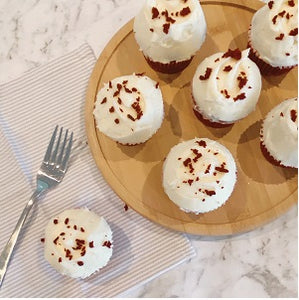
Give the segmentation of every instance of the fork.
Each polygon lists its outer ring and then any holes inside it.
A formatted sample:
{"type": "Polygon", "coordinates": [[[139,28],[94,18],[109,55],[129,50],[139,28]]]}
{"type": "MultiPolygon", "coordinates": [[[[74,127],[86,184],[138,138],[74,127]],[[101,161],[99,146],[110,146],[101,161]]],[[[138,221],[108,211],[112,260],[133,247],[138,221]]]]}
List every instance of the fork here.
{"type": "Polygon", "coordinates": [[[43,194],[47,191],[61,182],[66,172],[69,158],[70,156],[73,140],[73,133],[72,131],[68,140],[69,130],[67,129],[64,135],[63,142],[62,139],[63,127],[60,128],[59,134],[56,144],[55,142],[58,130],[58,124],[54,130],[40,168],[37,173],[37,186],[30,199],[26,205],[9,240],[0,256],[0,287],[1,287],[5,276],[10,259],[24,223],[32,207],[41,194],[43,194]]]}

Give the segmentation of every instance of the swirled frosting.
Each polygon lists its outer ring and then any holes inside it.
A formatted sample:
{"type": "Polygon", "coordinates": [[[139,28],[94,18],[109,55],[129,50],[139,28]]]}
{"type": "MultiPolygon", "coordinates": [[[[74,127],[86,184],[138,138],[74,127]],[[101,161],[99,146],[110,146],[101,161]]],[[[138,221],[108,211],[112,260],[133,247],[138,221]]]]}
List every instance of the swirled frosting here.
{"type": "Polygon", "coordinates": [[[273,1],[270,1],[263,7],[256,12],[253,17],[250,30],[249,37],[252,48],[258,53],[261,59],[274,67],[286,67],[295,66],[298,62],[298,9],[297,0],[277,0],[273,1]]]}
{"type": "Polygon", "coordinates": [[[259,69],[253,61],[248,58],[249,48],[243,51],[237,50],[229,50],[225,53],[217,53],[205,59],[199,64],[192,81],[192,92],[195,105],[194,109],[201,113],[203,116],[213,122],[224,123],[233,123],[238,120],[245,117],[254,110],[260,94],[261,88],[261,77],[259,69]]]}
{"type": "Polygon", "coordinates": [[[163,121],[164,113],[162,94],[158,83],[143,74],[135,74],[131,75],[123,76],[114,79],[105,84],[103,88],[98,93],[95,108],[93,113],[96,121],[97,127],[100,131],[112,139],[123,144],[135,144],[142,143],[149,139],[160,127],[163,121]]]}
{"type": "Polygon", "coordinates": [[[110,259],[112,254],[112,231],[104,218],[99,216],[85,208],[86,209],[75,209],[67,210],[50,219],[45,230],[45,246],[44,251],[45,257],[52,267],[62,274],[75,278],[85,278],[106,265],[110,259]]]}
{"type": "Polygon", "coordinates": [[[215,141],[205,138],[195,138],[195,139],[179,143],[171,149],[163,165],[163,184],[164,190],[170,199],[184,211],[188,212],[192,212],[196,214],[210,211],[219,207],[225,203],[230,196],[234,188],[236,180],[236,165],[233,157],[227,148],[215,141]]]}
{"type": "Polygon", "coordinates": [[[154,61],[164,63],[168,63],[172,61],[183,61],[191,58],[201,46],[205,39],[206,33],[206,23],[203,11],[198,0],[147,0],[144,6],[138,15],[134,18],[134,28],[135,38],[144,55],[154,61]]]}
{"type": "Polygon", "coordinates": [[[263,123],[261,131],[261,140],[263,144],[274,159],[279,162],[283,165],[287,167],[293,167],[298,168],[298,129],[297,102],[297,98],[293,98],[284,101],[278,105],[273,108],[267,115],[263,123]]]}

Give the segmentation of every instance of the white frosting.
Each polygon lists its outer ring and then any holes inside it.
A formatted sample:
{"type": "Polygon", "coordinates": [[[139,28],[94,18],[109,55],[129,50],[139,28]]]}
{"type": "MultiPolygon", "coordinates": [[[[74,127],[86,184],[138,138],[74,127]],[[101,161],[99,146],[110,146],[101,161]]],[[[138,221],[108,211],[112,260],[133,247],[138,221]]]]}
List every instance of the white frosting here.
{"type": "Polygon", "coordinates": [[[192,212],[196,214],[210,211],[219,207],[225,203],[233,191],[236,180],[236,165],[233,157],[227,148],[215,141],[205,138],[195,138],[195,139],[183,142],[178,144],[171,149],[164,163],[163,170],[163,184],[164,190],[170,199],[184,211],[188,212],[192,212]],[[191,160],[191,165],[187,162],[191,160]]]}
{"type": "Polygon", "coordinates": [[[109,226],[103,217],[100,217],[87,209],[71,209],[63,212],[57,216],[51,218],[46,227],[45,232],[45,247],[44,252],[46,260],[50,263],[52,267],[62,274],[75,278],[83,278],[87,277],[107,264],[112,254],[112,232],[109,226]]]}
{"type": "Polygon", "coordinates": [[[154,61],[164,63],[168,63],[172,61],[182,61],[190,59],[200,48],[205,39],[207,27],[203,11],[198,0],[147,0],[139,14],[135,17],[134,26],[135,37],[138,44],[144,55],[154,61]],[[168,16],[172,18],[176,22],[172,23],[166,21],[166,17],[161,13],[166,10],[168,11],[168,16]],[[180,12],[185,8],[190,8],[190,13],[185,16],[181,16],[180,12]],[[153,19],[153,8],[159,10],[159,16],[153,19]],[[167,35],[163,30],[163,24],[170,24],[167,35]]]}
{"type": "Polygon", "coordinates": [[[142,76],[136,74],[119,77],[114,79],[110,82],[105,84],[103,88],[98,93],[94,111],[93,113],[96,120],[97,128],[103,133],[112,139],[123,144],[135,144],[142,143],[149,139],[160,127],[163,121],[164,113],[162,94],[157,82],[144,75],[142,76]],[[119,87],[121,87],[119,94],[117,93],[119,87]],[[142,112],[138,115],[139,110],[142,112]]]}
{"type": "Polygon", "coordinates": [[[254,14],[251,25],[250,36],[249,38],[251,42],[252,48],[256,50],[261,58],[263,60],[274,67],[282,67],[293,66],[297,64],[298,56],[298,35],[293,36],[289,35],[290,31],[298,27],[297,21],[298,17],[297,8],[298,10],[297,0],[294,1],[295,6],[291,7],[289,4],[290,0],[276,0],[274,1],[270,1],[271,3],[263,7],[254,14]],[[284,35],[281,41],[276,39],[280,34],[284,35]],[[277,16],[280,12],[284,16],[277,16]],[[274,20],[275,24],[272,22],[273,18],[277,18],[274,20]],[[271,10],[269,6],[273,3],[271,10]]]}
{"type": "Polygon", "coordinates": [[[298,127],[297,104],[297,98],[293,98],[284,101],[272,109],[267,115],[263,123],[261,133],[261,137],[262,141],[266,148],[273,157],[283,165],[289,167],[293,167],[298,168],[298,127]],[[293,113],[293,119],[291,118],[293,113]]]}
{"type": "Polygon", "coordinates": [[[201,113],[207,119],[213,122],[224,123],[232,123],[245,117],[255,109],[261,90],[261,77],[259,69],[253,61],[248,58],[249,49],[242,51],[241,59],[237,60],[231,57],[222,57],[224,53],[217,53],[205,59],[199,64],[192,81],[192,92],[195,103],[194,109],[201,113]],[[246,84],[240,90],[238,77],[247,78],[246,84]],[[200,77],[206,74],[207,68],[211,68],[211,74],[207,80],[201,80],[200,77]],[[234,101],[234,98],[244,93],[246,98],[234,101]],[[228,72],[224,71],[225,66],[232,69],[228,72]],[[224,92],[226,89],[227,93],[224,92]]]}

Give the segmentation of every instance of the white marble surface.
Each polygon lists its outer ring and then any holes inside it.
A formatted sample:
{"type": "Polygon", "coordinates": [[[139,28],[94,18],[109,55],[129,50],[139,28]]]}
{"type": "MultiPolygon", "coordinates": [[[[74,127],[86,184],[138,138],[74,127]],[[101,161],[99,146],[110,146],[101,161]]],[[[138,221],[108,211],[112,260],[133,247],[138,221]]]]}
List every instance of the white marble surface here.
{"type": "MultiPolygon", "coordinates": [[[[127,292],[120,296],[127,297],[265,297],[297,297],[297,244],[297,206],[286,214],[268,225],[248,233],[230,237],[212,238],[197,236],[189,236],[197,252],[197,256],[186,264],[181,265],[144,285],[127,292]]],[[[105,45],[117,30],[134,16],[141,6],[143,1],[138,0],[0,0],[0,84],[17,77],[26,71],[36,66],[43,64],[76,48],[86,41],[90,44],[98,56],[105,45]]]]}

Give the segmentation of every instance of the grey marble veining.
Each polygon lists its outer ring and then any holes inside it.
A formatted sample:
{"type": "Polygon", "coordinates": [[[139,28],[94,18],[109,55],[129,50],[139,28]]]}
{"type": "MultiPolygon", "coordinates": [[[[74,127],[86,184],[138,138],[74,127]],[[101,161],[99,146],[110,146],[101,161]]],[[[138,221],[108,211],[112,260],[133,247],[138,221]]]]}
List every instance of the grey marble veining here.
{"type": "MultiPolygon", "coordinates": [[[[189,236],[198,255],[188,262],[173,269],[146,284],[124,293],[121,297],[273,297],[297,297],[297,255],[298,251],[297,220],[297,207],[293,207],[289,212],[273,222],[248,233],[226,237],[218,237],[189,236]]],[[[134,16],[142,6],[143,1],[135,0],[41,0],[0,0],[0,84],[15,78],[26,71],[36,66],[43,64],[76,48],[86,41],[91,45],[97,57],[113,34],[134,16]]]]}

